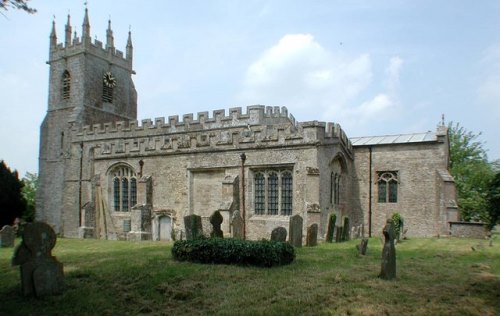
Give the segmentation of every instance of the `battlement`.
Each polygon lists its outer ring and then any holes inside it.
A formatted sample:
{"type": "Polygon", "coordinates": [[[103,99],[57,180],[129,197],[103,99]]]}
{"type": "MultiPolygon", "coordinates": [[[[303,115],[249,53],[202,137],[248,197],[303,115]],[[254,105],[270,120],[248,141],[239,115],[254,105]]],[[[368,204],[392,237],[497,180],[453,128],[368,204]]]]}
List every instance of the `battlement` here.
{"type": "Polygon", "coordinates": [[[154,120],[148,119],[126,122],[122,121],[82,126],[74,126],[72,141],[76,143],[82,142],[95,142],[100,149],[98,156],[108,156],[137,153],[148,154],[173,152],[238,148],[258,148],[278,146],[294,146],[330,144],[338,143],[349,152],[352,152],[352,145],[339,124],[314,121],[298,123],[285,107],[274,107],[259,105],[247,106],[245,113],[240,107],[229,109],[227,116],[225,110],[214,110],[211,117],[208,112],[199,112],[195,119],[192,113],[180,116],[161,117],[154,120]]]}

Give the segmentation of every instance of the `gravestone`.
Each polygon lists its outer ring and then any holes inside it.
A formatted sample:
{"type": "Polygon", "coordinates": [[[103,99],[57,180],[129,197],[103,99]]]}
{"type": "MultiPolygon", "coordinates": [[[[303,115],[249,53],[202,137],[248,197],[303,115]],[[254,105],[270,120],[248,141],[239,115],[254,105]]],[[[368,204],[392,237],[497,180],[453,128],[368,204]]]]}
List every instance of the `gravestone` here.
{"type": "Polygon", "coordinates": [[[326,239],[327,242],[333,242],[334,232],[335,228],[336,216],[335,214],[331,214],[329,218],[327,230],[326,239]]]}
{"type": "Polygon", "coordinates": [[[0,247],[14,247],[15,235],[15,231],[13,227],[8,225],[5,225],[0,231],[0,247]]]}
{"type": "Polygon", "coordinates": [[[360,243],[359,245],[356,245],[356,249],[357,249],[359,254],[364,256],[365,254],[366,256],[367,247],[368,243],[368,239],[367,238],[363,238],[360,243]]]}
{"type": "Polygon", "coordinates": [[[63,265],[52,256],[51,252],[56,243],[56,236],[54,230],[47,224],[40,222],[26,224],[22,237],[22,241],[15,251],[12,261],[12,265],[20,265],[22,294],[26,296],[34,295],[40,297],[62,293],[64,289],[64,282],[63,265]]]}
{"type": "Polygon", "coordinates": [[[237,209],[233,214],[231,223],[232,229],[232,237],[236,239],[242,239],[244,238],[243,233],[243,227],[244,223],[239,211],[237,209]]]}
{"type": "Polygon", "coordinates": [[[306,246],[312,247],[317,246],[318,224],[313,224],[307,228],[306,242],[306,246]]]}
{"type": "Polygon", "coordinates": [[[349,234],[350,230],[350,222],[348,217],[345,217],[344,220],[343,228],[342,233],[342,241],[348,241],[350,238],[349,234]]]}
{"type": "Polygon", "coordinates": [[[291,217],[290,216],[289,225],[289,241],[292,246],[298,247],[302,247],[303,227],[303,220],[301,216],[297,214],[291,217]]]}
{"type": "Polygon", "coordinates": [[[202,228],[201,217],[193,214],[194,215],[189,215],[184,217],[184,222],[186,235],[186,239],[188,240],[192,240],[202,236],[202,228]]]}
{"type": "Polygon", "coordinates": [[[287,233],[286,228],[282,227],[277,227],[272,231],[271,236],[271,240],[273,241],[286,242],[287,233]]]}
{"type": "Polygon", "coordinates": [[[213,239],[215,237],[222,238],[223,238],[223,232],[221,229],[221,225],[223,221],[223,218],[219,211],[215,211],[211,216],[210,218],[210,222],[212,226],[212,231],[210,235],[213,239]]]}
{"type": "Polygon", "coordinates": [[[385,240],[382,254],[381,267],[381,271],[379,277],[386,280],[390,280],[396,278],[396,252],[395,248],[394,243],[395,234],[392,220],[388,219],[384,228],[383,233],[385,240]]]}

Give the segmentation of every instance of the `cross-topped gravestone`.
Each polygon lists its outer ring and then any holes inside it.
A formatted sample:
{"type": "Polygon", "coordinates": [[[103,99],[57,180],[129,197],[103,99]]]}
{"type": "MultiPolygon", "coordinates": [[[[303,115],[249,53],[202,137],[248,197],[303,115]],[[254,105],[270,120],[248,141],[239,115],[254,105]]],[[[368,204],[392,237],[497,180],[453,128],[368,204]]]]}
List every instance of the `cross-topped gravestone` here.
{"type": "Polygon", "coordinates": [[[303,220],[301,216],[297,214],[291,217],[290,216],[289,227],[289,240],[290,244],[296,247],[300,247],[302,246],[302,242],[303,232],[302,233],[303,225],[303,220]]]}
{"type": "Polygon", "coordinates": [[[271,233],[271,240],[273,241],[286,242],[287,233],[286,228],[282,227],[276,227],[271,233]]]}
{"type": "Polygon", "coordinates": [[[237,209],[233,214],[231,223],[232,231],[232,237],[236,239],[242,239],[244,238],[243,233],[243,227],[244,223],[239,211],[237,209]]]}
{"type": "Polygon", "coordinates": [[[0,247],[14,247],[15,235],[15,231],[13,227],[8,225],[5,225],[0,231],[0,247]]]}
{"type": "Polygon", "coordinates": [[[382,254],[381,267],[381,271],[379,277],[383,279],[390,280],[396,278],[396,252],[394,242],[395,235],[394,230],[393,223],[392,219],[388,219],[384,228],[383,233],[385,240],[382,254]]]}
{"type": "Polygon", "coordinates": [[[51,251],[54,247],[56,243],[56,236],[54,230],[47,224],[40,222],[26,224],[22,237],[22,242],[16,249],[12,262],[13,265],[20,265],[21,275],[21,282],[23,295],[28,296],[33,295],[40,297],[62,293],[64,286],[64,282],[63,265],[59,262],[51,255],[51,251]]]}
{"type": "Polygon", "coordinates": [[[219,211],[215,211],[210,218],[210,222],[212,226],[211,238],[212,237],[224,238],[223,237],[223,232],[221,229],[221,225],[223,221],[223,218],[219,211]]]}
{"type": "Polygon", "coordinates": [[[202,228],[201,217],[193,214],[194,215],[189,215],[184,217],[184,222],[186,234],[186,239],[189,240],[195,239],[201,236],[202,236],[202,228]]]}
{"type": "Polygon", "coordinates": [[[307,228],[306,242],[306,246],[312,247],[317,246],[318,224],[313,224],[307,228]]]}

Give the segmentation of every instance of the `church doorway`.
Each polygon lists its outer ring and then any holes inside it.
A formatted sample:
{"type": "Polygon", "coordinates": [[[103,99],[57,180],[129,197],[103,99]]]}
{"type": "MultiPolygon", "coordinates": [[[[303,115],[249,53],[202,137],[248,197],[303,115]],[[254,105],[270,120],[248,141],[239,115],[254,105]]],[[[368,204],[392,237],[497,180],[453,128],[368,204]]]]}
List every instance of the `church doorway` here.
{"type": "Polygon", "coordinates": [[[159,240],[164,241],[170,241],[171,239],[172,225],[171,217],[167,216],[161,216],[159,219],[159,227],[158,225],[159,230],[158,234],[159,238],[159,240]]]}

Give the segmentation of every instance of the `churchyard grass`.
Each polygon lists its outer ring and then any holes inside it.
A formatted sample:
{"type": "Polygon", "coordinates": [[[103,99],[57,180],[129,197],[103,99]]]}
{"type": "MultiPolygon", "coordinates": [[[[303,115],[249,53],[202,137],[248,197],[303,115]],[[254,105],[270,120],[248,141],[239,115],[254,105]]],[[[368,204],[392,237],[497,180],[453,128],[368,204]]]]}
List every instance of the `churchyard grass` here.
{"type": "Polygon", "coordinates": [[[9,266],[14,248],[0,248],[0,315],[127,315],[150,314],[154,315],[241,314],[297,315],[301,314],[366,315],[500,315],[500,242],[498,238],[491,248],[487,241],[449,238],[409,239],[397,245],[397,280],[385,281],[377,278],[380,268],[382,244],[378,237],[369,240],[367,256],[358,256],[355,247],[361,240],[355,240],[343,243],[321,243],[316,247],[298,247],[296,261],[290,265],[271,268],[245,267],[221,265],[207,265],[173,261],[171,254],[172,243],[156,242],[135,242],[59,239],[53,253],[64,265],[66,289],[63,295],[42,299],[21,297],[19,268],[9,266]]]}

